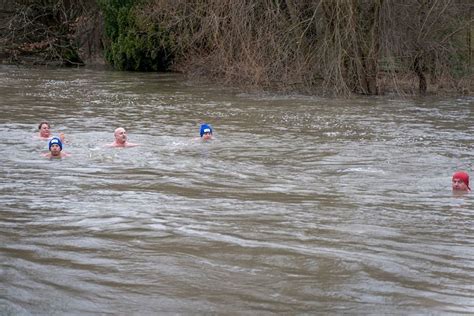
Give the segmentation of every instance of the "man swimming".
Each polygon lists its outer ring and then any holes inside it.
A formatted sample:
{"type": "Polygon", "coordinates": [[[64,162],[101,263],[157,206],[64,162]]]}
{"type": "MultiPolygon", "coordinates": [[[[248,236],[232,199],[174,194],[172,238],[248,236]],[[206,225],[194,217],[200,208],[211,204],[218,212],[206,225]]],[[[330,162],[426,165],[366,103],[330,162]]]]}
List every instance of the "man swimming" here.
{"type": "MultiPolygon", "coordinates": [[[[37,135],[38,138],[44,140],[49,140],[51,137],[51,128],[50,124],[46,121],[43,121],[39,124],[38,129],[39,131],[37,135]]],[[[65,137],[64,133],[60,133],[59,136],[60,140],[64,143],[65,141],[65,137]]]]}
{"type": "Polygon", "coordinates": [[[469,186],[469,176],[466,172],[460,171],[453,173],[452,180],[452,190],[457,192],[461,191],[468,192],[471,190],[469,186]]]}
{"type": "Polygon", "coordinates": [[[63,146],[61,140],[57,137],[53,137],[49,142],[48,146],[49,150],[49,153],[44,154],[45,157],[50,158],[61,158],[69,156],[69,155],[63,152],[62,153],[63,146]]]}
{"type": "Polygon", "coordinates": [[[121,127],[118,127],[114,132],[115,141],[112,143],[105,146],[112,147],[129,147],[138,146],[139,144],[132,143],[128,142],[128,137],[125,129],[121,127]]]}
{"type": "Polygon", "coordinates": [[[200,134],[201,140],[205,141],[212,140],[213,138],[213,132],[212,127],[208,124],[202,124],[200,128],[200,134]]]}
{"type": "Polygon", "coordinates": [[[39,132],[38,133],[38,138],[46,140],[50,138],[51,136],[50,125],[48,122],[44,121],[40,123],[38,127],[39,132]]]}

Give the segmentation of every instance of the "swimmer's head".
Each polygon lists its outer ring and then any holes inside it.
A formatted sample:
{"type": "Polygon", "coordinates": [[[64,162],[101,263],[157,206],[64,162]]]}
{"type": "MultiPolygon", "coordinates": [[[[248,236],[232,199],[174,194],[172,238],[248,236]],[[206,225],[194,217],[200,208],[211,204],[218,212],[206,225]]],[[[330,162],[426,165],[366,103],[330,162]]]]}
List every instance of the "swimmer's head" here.
{"type": "Polygon", "coordinates": [[[469,176],[466,172],[460,171],[453,173],[452,180],[452,184],[453,190],[466,190],[466,189],[470,191],[469,182],[469,176]]]}
{"type": "Polygon", "coordinates": [[[40,135],[43,138],[49,138],[50,134],[51,134],[50,129],[50,124],[48,122],[44,121],[40,123],[38,127],[40,135]]]}
{"type": "Polygon", "coordinates": [[[63,148],[62,142],[61,142],[60,138],[56,137],[53,137],[49,142],[49,143],[48,147],[50,151],[51,149],[51,147],[55,144],[59,146],[61,151],[63,148]]]}
{"type": "Polygon", "coordinates": [[[38,128],[40,131],[43,127],[44,124],[48,129],[50,128],[50,124],[46,121],[42,121],[38,126],[38,128]]]}
{"type": "Polygon", "coordinates": [[[210,125],[206,124],[202,124],[200,128],[200,137],[203,137],[204,134],[208,134],[212,135],[212,127],[210,125]]]}
{"type": "Polygon", "coordinates": [[[126,131],[124,128],[120,127],[116,129],[115,128],[114,135],[116,142],[122,144],[126,142],[127,140],[127,136],[126,131]]]}

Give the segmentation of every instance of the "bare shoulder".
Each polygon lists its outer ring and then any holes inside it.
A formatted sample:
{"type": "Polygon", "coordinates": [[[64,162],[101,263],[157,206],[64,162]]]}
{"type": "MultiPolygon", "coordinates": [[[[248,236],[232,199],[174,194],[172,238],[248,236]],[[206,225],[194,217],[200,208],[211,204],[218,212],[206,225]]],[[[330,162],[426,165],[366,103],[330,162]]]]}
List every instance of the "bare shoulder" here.
{"type": "Polygon", "coordinates": [[[115,143],[112,143],[104,145],[104,147],[122,148],[131,147],[140,146],[140,144],[134,143],[127,143],[129,142],[122,144],[118,144],[114,142],[115,143]]]}

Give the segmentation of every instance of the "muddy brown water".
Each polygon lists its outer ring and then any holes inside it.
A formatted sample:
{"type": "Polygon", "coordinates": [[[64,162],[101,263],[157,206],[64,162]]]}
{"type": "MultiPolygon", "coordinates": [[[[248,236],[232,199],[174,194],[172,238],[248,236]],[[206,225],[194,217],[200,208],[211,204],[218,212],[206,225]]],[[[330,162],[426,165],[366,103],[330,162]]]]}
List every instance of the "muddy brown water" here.
{"type": "Polygon", "coordinates": [[[213,85],[193,84],[178,74],[146,74],[77,69],[49,69],[0,66],[0,193],[1,315],[58,314],[92,314],[135,315],[168,313],[189,314],[306,314],[365,314],[474,313],[474,194],[453,195],[450,188],[450,175],[459,168],[473,173],[474,98],[411,98],[385,97],[338,99],[264,93],[245,93],[213,85]],[[42,118],[51,121],[53,133],[64,132],[68,141],[64,150],[72,155],[62,160],[48,160],[40,155],[47,151],[47,142],[32,138],[42,118]],[[136,148],[114,149],[102,146],[113,141],[113,130],[121,125],[127,129],[130,141],[142,144],[136,148]],[[214,128],[215,140],[209,144],[198,141],[200,122],[209,122],[214,128]]]}

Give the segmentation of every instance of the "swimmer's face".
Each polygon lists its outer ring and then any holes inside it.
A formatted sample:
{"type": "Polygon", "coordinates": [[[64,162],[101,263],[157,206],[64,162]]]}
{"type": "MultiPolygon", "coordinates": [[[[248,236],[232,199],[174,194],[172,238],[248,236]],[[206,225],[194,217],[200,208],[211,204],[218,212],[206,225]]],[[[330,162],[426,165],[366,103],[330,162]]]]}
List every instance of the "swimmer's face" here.
{"type": "Polygon", "coordinates": [[[452,187],[453,191],[468,191],[468,187],[467,186],[461,179],[455,178],[452,181],[452,187]]]}
{"type": "Polygon", "coordinates": [[[50,148],[51,156],[60,156],[61,149],[59,145],[57,144],[52,144],[50,148]]]}
{"type": "Polygon", "coordinates": [[[50,135],[50,127],[47,123],[43,123],[40,127],[40,133],[41,137],[49,137],[50,135]]]}
{"type": "Polygon", "coordinates": [[[202,139],[204,140],[208,140],[212,139],[212,133],[208,132],[204,132],[206,133],[203,133],[202,139]]]}
{"type": "Polygon", "coordinates": [[[127,139],[127,135],[125,129],[121,128],[118,128],[114,133],[116,141],[119,143],[125,143],[127,139]]]}

